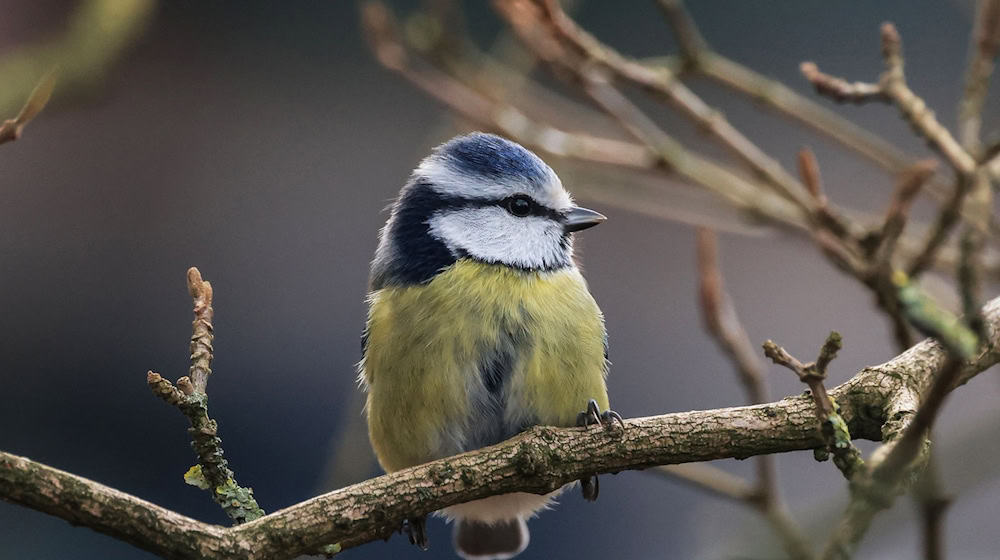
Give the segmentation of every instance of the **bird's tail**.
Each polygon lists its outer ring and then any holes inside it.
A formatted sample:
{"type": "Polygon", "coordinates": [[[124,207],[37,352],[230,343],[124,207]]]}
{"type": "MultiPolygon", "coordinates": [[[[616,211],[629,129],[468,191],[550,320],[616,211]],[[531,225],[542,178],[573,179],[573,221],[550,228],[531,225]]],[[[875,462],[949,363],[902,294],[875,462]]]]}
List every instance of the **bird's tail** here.
{"type": "Polygon", "coordinates": [[[467,560],[504,560],[514,557],[525,549],[529,543],[530,535],[526,524],[522,516],[512,519],[492,523],[488,523],[467,519],[457,519],[454,524],[453,535],[454,547],[458,555],[467,560]]]}

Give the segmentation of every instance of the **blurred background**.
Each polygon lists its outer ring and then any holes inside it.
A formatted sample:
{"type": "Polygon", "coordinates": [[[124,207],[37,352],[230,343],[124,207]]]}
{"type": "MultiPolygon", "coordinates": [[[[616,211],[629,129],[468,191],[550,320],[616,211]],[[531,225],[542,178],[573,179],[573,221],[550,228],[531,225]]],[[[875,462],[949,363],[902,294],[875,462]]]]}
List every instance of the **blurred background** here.
{"type": "MultiPolygon", "coordinates": [[[[150,368],[172,379],[187,373],[191,307],[184,280],[187,267],[198,266],[215,288],[215,361],[208,391],[228,457],[242,484],[251,486],[267,512],[379,473],[360,425],[362,399],[355,382],[369,261],[389,203],[420,157],[459,130],[445,109],[375,61],[365,44],[354,2],[189,2],[0,0],[0,118],[12,117],[28,91],[14,76],[39,76],[46,68],[24,71],[50,48],[64,50],[63,84],[72,92],[57,96],[18,141],[0,148],[0,448],[96,480],[198,519],[226,524],[225,516],[204,493],[183,483],[182,474],[194,462],[183,416],[151,395],[144,378],[150,368]]],[[[627,417],[744,404],[745,398],[728,363],[703,331],[697,306],[693,228],[628,208],[598,194],[581,200],[610,216],[608,223],[579,236],[585,275],[607,317],[613,366],[609,384],[613,407],[627,417]]],[[[805,59],[850,79],[873,80],[881,69],[877,26],[892,19],[903,35],[910,83],[949,126],[954,125],[973,11],[970,1],[790,2],[755,3],[702,0],[689,7],[715,49],[812,96],[797,67],[805,59]]],[[[801,357],[812,356],[830,329],[843,332],[845,347],[831,369],[831,386],[897,354],[887,324],[863,286],[837,272],[809,242],[748,224],[675,186],[668,191],[732,232],[720,237],[721,264],[734,302],[755,344],[771,337],[801,357]]],[[[603,476],[600,501],[589,505],[573,491],[532,523],[532,543],[523,558],[780,558],[769,528],[752,511],[646,472],[603,476]]],[[[995,558],[1000,545],[996,516],[1000,496],[999,381],[991,371],[958,390],[947,404],[936,435],[945,489],[957,499],[947,516],[947,546],[952,558],[995,558]]],[[[790,169],[801,145],[816,150],[830,198],[855,208],[882,213],[893,178],[830,142],[697,79],[694,88],[790,169]]],[[[0,502],[0,558],[153,558],[129,545],[27,509],[0,502]]],[[[796,517],[819,544],[847,500],[846,484],[834,467],[801,451],[778,458],[782,491],[796,517]]],[[[598,37],[632,56],[654,56],[676,51],[668,29],[652,2],[613,3],[578,1],[575,16],[598,37]]],[[[904,498],[876,520],[858,558],[915,558],[921,548],[913,501],[904,498]]],[[[431,552],[420,553],[399,536],[348,551],[350,558],[453,558],[448,526],[430,521],[431,552]]],[[[928,153],[891,106],[833,107],[916,155],[928,153]]],[[[486,49],[504,27],[487,6],[467,1],[471,34],[486,49]]],[[[804,390],[789,371],[770,368],[769,384],[775,398],[804,390]]],[[[663,125],[690,142],[705,142],[671,111],[650,106],[663,125]]],[[[568,188],[601,181],[575,168],[563,176],[568,188]]],[[[718,461],[718,467],[752,478],[752,462],[718,461]]],[[[997,130],[1000,107],[992,94],[985,117],[985,130],[997,130]]],[[[394,2],[403,15],[420,3],[394,2]]]]}

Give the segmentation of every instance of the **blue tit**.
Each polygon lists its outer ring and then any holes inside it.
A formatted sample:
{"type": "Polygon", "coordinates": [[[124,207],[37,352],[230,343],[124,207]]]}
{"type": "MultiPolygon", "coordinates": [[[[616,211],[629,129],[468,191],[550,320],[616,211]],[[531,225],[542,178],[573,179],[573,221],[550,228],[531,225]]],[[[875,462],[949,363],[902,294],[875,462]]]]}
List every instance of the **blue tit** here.
{"type": "MultiPolygon", "coordinates": [[[[382,467],[389,472],[498,443],[533,425],[571,426],[588,418],[609,420],[608,401],[605,379],[608,368],[604,319],[573,259],[573,233],[606,221],[602,214],[576,206],[552,169],[532,152],[515,143],[491,134],[473,133],[442,144],[418,165],[394,202],[372,264],[360,380],[367,393],[366,412],[371,443],[382,467]]],[[[437,513],[453,520],[456,552],[465,559],[509,558],[523,551],[530,539],[525,520],[548,505],[557,492],[544,496],[520,492],[495,496],[446,508],[437,513]]],[[[425,546],[422,519],[409,520],[411,540],[425,546]]]]}

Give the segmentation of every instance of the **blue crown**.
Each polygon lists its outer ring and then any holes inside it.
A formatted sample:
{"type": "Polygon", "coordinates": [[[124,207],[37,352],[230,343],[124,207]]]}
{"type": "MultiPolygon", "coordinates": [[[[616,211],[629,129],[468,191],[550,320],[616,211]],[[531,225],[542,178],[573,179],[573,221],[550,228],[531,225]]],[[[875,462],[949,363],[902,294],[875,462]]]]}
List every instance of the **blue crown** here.
{"type": "Polygon", "coordinates": [[[548,165],[533,153],[518,144],[495,135],[477,132],[455,138],[437,148],[437,154],[455,170],[470,175],[487,177],[495,180],[503,178],[520,179],[532,184],[541,185],[545,183],[552,173],[548,165]]]}

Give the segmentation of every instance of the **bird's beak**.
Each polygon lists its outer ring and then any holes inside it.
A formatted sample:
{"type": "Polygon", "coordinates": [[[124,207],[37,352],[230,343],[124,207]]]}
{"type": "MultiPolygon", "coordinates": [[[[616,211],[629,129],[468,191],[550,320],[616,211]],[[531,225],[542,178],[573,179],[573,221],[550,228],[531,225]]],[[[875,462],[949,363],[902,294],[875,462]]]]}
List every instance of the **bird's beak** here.
{"type": "Polygon", "coordinates": [[[568,233],[579,231],[595,226],[607,220],[607,217],[595,211],[580,207],[573,207],[565,214],[564,231],[568,233]]]}

